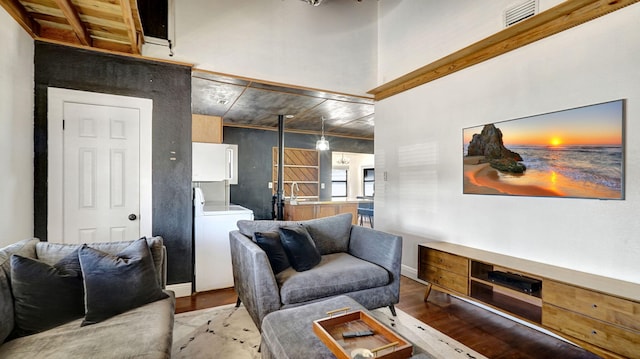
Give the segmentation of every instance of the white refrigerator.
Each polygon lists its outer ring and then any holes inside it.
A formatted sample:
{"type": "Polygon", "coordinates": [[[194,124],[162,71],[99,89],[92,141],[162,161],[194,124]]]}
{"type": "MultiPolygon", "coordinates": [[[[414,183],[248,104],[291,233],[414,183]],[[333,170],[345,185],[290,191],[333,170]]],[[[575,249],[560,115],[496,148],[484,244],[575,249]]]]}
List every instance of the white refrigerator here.
{"type": "Polygon", "coordinates": [[[230,287],[234,285],[232,270],[229,240],[229,232],[238,228],[236,222],[242,219],[253,220],[254,216],[252,211],[241,206],[229,203],[229,184],[237,184],[237,145],[201,143],[193,143],[192,161],[192,177],[194,192],[194,272],[195,289],[197,292],[230,287]]]}

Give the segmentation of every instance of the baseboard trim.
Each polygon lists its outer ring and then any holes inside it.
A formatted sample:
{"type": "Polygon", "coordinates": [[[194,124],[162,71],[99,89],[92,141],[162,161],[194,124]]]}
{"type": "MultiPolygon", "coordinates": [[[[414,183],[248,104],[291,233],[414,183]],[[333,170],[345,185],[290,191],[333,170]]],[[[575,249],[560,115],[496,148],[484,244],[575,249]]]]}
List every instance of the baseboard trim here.
{"type": "Polygon", "coordinates": [[[401,266],[401,275],[402,275],[409,278],[414,280],[418,280],[417,275],[417,269],[403,264],[401,266]]]}
{"type": "Polygon", "coordinates": [[[192,292],[191,290],[192,288],[192,284],[191,282],[188,282],[184,283],[179,283],[175,284],[167,285],[166,289],[174,292],[176,297],[186,297],[191,296],[192,292]]]}

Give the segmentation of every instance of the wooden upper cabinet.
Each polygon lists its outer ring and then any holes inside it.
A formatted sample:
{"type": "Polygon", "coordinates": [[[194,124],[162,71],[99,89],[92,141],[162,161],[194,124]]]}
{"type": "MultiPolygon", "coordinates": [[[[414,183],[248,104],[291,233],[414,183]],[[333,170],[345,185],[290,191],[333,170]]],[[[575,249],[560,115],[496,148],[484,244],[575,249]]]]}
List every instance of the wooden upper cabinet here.
{"type": "Polygon", "coordinates": [[[208,115],[192,114],[192,142],[219,143],[223,143],[223,119],[218,116],[210,116],[208,115]]]}

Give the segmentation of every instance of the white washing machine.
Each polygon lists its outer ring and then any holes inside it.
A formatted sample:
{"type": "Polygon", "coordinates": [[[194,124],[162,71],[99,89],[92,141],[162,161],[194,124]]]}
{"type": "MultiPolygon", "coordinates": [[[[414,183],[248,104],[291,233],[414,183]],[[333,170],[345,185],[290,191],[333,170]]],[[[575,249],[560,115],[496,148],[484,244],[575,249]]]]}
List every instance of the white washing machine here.
{"type": "Polygon", "coordinates": [[[194,204],[195,214],[194,221],[195,241],[194,245],[195,257],[195,290],[198,292],[231,287],[234,287],[229,240],[229,232],[238,229],[236,224],[238,220],[254,220],[254,215],[252,210],[234,204],[226,205],[217,203],[213,204],[207,204],[204,199],[205,197],[200,188],[194,188],[194,204]]]}

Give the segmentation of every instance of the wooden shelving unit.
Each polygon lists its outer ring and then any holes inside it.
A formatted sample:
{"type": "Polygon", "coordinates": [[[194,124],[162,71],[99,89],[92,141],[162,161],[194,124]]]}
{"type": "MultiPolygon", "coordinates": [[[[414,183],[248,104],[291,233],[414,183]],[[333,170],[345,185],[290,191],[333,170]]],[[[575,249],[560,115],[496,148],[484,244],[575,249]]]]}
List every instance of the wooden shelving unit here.
{"type": "MultiPolygon", "coordinates": [[[[284,191],[286,199],[291,196],[291,186],[294,181],[298,184],[297,198],[301,198],[315,200],[319,199],[319,174],[320,170],[319,163],[319,154],[317,150],[302,149],[294,148],[284,148],[284,191]]],[[[277,175],[278,165],[278,147],[273,147],[272,152],[273,164],[272,168],[273,194],[275,194],[277,189],[278,173],[277,175]]]]}
{"type": "Polygon", "coordinates": [[[432,286],[442,291],[478,302],[551,331],[605,358],[640,358],[640,284],[623,281],[476,249],[444,242],[419,244],[418,278],[426,281],[430,284],[425,293],[426,302],[432,286]],[[491,278],[490,274],[495,272],[512,274],[515,282],[501,282],[491,278]],[[534,283],[532,291],[519,285],[518,278],[523,282],[534,283]]]}

